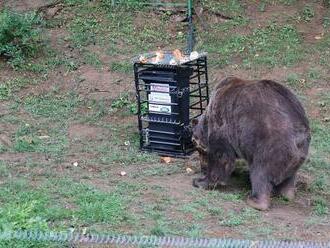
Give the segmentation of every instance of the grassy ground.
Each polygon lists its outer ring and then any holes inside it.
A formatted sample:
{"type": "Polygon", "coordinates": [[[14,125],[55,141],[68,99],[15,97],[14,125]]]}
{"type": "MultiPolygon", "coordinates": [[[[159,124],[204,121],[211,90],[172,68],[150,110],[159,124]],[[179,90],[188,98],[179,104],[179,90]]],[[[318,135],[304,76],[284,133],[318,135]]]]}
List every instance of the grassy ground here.
{"type": "MultiPolygon", "coordinates": [[[[168,11],[158,12],[132,7],[119,7],[114,9],[105,1],[67,0],[58,14],[44,22],[46,46],[42,53],[15,70],[4,60],[0,62],[0,229],[27,229],[112,232],[135,234],[174,235],[261,239],[273,238],[327,240],[330,226],[329,197],[330,183],[330,68],[330,9],[323,6],[321,1],[268,0],[258,1],[201,1],[205,10],[203,18],[207,25],[206,31],[197,18],[197,49],[209,52],[211,87],[225,75],[235,75],[247,78],[269,78],[282,82],[298,94],[306,109],[311,122],[313,136],[310,157],[300,172],[297,199],[291,203],[277,197],[270,212],[259,212],[247,207],[245,200],[250,189],[247,168],[241,167],[237,169],[229,186],[218,191],[204,191],[192,188],[191,181],[196,175],[186,174],[186,168],[196,166],[198,162],[196,157],[186,160],[174,160],[168,165],[160,163],[159,156],[139,152],[134,96],[131,57],[142,52],[160,48],[169,49],[184,47],[186,26],[168,11]],[[218,17],[213,12],[219,12],[233,18],[229,21],[218,17]],[[120,176],[121,171],[127,172],[127,176],[120,176]]],[[[69,247],[69,244],[0,243],[0,247],[69,247]]]]}

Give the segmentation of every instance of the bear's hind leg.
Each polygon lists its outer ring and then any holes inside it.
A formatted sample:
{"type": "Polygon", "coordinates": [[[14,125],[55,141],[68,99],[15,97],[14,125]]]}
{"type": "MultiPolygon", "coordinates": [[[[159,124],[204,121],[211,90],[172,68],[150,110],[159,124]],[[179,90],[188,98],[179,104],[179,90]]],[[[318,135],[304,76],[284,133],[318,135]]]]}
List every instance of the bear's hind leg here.
{"type": "Polygon", "coordinates": [[[266,176],[262,173],[259,173],[261,172],[256,170],[250,172],[250,178],[252,186],[252,192],[250,196],[249,196],[247,200],[247,204],[252,207],[259,210],[265,210],[269,209],[271,201],[271,194],[273,187],[266,176]]]}
{"type": "Polygon", "coordinates": [[[281,184],[277,185],[275,189],[277,193],[281,195],[285,198],[289,200],[293,200],[295,196],[295,180],[296,176],[294,175],[284,180],[281,184]]]}

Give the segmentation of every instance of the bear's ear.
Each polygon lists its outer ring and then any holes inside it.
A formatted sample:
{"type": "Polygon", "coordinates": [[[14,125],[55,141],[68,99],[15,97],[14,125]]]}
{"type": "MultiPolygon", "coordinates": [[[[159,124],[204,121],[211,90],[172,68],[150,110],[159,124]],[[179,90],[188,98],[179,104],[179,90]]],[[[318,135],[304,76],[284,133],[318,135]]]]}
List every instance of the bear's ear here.
{"type": "Polygon", "coordinates": [[[192,127],[194,127],[198,124],[199,120],[198,118],[194,118],[193,120],[192,118],[192,127]]]}

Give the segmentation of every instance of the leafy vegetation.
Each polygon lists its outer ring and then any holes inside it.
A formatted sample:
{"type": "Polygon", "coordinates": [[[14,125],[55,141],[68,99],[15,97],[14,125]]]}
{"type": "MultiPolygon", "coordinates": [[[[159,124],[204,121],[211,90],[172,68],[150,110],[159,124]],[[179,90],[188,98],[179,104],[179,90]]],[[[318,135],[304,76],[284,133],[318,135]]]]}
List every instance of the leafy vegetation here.
{"type": "Polygon", "coordinates": [[[33,13],[18,13],[5,9],[0,11],[0,56],[7,58],[9,63],[12,67],[17,68],[22,67],[27,60],[29,58],[36,55],[40,51],[43,46],[43,39],[41,29],[40,29],[42,22],[40,18],[37,14],[33,13]]]}

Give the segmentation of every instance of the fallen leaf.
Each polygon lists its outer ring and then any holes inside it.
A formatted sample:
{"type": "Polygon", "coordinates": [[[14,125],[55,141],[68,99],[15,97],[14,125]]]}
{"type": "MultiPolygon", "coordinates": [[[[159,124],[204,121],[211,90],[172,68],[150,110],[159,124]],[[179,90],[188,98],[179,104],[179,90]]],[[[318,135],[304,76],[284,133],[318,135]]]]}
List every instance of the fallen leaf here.
{"type": "Polygon", "coordinates": [[[170,163],[172,159],[169,157],[161,157],[161,162],[164,163],[169,164],[170,163]]]}

